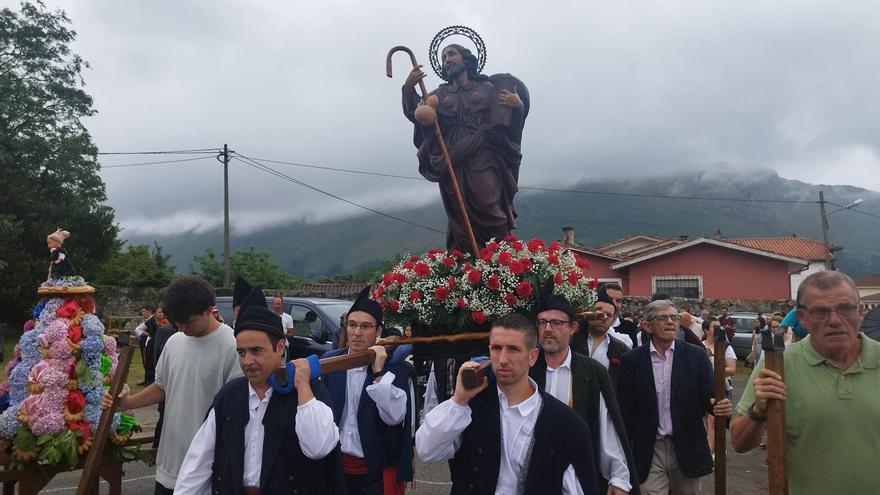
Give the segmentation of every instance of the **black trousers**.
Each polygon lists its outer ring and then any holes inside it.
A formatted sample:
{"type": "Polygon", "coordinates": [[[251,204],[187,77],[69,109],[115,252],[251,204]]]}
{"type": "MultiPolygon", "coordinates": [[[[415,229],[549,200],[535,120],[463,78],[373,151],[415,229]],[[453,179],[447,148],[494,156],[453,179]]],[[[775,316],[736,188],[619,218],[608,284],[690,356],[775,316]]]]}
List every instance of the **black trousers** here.
{"type": "Polygon", "coordinates": [[[161,484],[157,481],[155,484],[154,495],[173,495],[174,491],[173,489],[169,489],[164,487],[165,486],[161,484]]]}
{"type": "Polygon", "coordinates": [[[347,495],[382,495],[383,491],[383,483],[381,473],[377,476],[368,474],[361,475],[347,474],[344,475],[347,495]]]}

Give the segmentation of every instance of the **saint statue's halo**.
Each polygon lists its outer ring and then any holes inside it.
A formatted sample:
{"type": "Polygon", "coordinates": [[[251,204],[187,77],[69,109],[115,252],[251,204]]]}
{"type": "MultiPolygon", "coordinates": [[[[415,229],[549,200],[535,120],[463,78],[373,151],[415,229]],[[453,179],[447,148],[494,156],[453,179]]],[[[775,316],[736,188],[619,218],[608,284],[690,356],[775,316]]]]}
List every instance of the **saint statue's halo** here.
{"type": "Polygon", "coordinates": [[[438,54],[441,49],[441,43],[450,36],[459,35],[467,37],[474,45],[476,49],[476,54],[478,61],[478,72],[482,73],[486,60],[486,49],[485,44],[479,34],[475,31],[467,26],[456,25],[447,27],[438,32],[432,40],[429,50],[429,56],[432,68],[437,75],[442,78],[442,65],[439,59],[438,54]]]}

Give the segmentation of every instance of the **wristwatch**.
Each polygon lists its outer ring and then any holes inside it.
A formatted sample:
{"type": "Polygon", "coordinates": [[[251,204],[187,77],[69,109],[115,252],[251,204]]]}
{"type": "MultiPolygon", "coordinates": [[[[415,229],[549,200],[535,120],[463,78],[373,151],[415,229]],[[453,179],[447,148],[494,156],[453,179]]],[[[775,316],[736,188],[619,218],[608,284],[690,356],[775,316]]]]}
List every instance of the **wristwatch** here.
{"type": "Polygon", "coordinates": [[[753,404],[748,408],[747,412],[748,418],[756,422],[766,422],[767,418],[767,416],[762,416],[757,414],[754,410],[754,404],[753,404]]]}

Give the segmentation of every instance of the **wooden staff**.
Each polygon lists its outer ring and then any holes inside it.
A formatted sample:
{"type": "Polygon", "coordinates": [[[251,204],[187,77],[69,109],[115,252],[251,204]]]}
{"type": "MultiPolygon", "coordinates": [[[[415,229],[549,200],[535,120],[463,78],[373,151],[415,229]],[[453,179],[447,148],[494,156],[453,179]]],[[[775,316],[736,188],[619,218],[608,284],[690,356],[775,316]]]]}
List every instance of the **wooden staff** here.
{"type": "MultiPolygon", "coordinates": [[[[714,422],[714,444],[715,452],[714,467],[715,495],[726,495],[726,418],[716,418],[714,422]]],[[[718,325],[715,330],[713,362],[714,366],[714,380],[715,390],[714,397],[716,403],[726,398],[726,364],[725,353],[727,345],[726,331],[718,325]]]]}
{"type": "Polygon", "coordinates": [[[107,443],[114,414],[120,400],[118,396],[121,392],[126,381],[134,348],[126,345],[120,352],[115,374],[112,379],[109,392],[112,399],[112,406],[103,410],[96,431],[93,436],[93,443],[88,453],[83,469],[83,473],[75,495],[86,495],[91,493],[96,482],[104,450],[107,443]]]}
{"type": "MultiPolygon", "coordinates": [[[[785,405],[783,400],[769,399],[767,407],[767,453],[769,469],[769,495],[788,495],[786,447],[787,443],[785,421],[785,405]]],[[[784,336],[780,333],[774,334],[770,329],[763,329],[762,334],[762,349],[764,353],[764,368],[774,371],[784,378],[784,336]]]]}
{"type": "MultiPolygon", "coordinates": [[[[434,118],[434,129],[444,160],[449,177],[455,194],[458,207],[461,214],[465,229],[472,251],[473,256],[478,256],[479,252],[478,247],[460,189],[439,124],[439,119],[434,118]]],[[[404,46],[395,46],[388,53],[386,59],[386,74],[390,79],[392,76],[392,67],[391,60],[393,54],[399,51],[406,52],[410,57],[413,67],[419,66],[413,53],[410,49],[404,46]]],[[[423,102],[428,95],[423,80],[419,80],[419,86],[421,90],[422,98],[423,102]]]]}

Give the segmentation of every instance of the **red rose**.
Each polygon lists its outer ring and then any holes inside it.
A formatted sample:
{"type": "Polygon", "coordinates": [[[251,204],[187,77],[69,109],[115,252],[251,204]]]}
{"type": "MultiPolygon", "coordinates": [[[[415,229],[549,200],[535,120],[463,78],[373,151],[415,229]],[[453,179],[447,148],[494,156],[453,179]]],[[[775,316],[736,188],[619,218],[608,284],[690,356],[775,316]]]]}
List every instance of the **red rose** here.
{"type": "Polygon", "coordinates": [[[500,287],[500,282],[497,276],[496,275],[492,275],[487,279],[486,286],[491,290],[498,290],[500,287]]]}
{"type": "Polygon", "coordinates": [[[411,301],[415,302],[416,301],[421,297],[421,293],[416,290],[414,290],[410,292],[409,296],[411,301]]]}
{"type": "Polygon", "coordinates": [[[408,259],[409,262],[414,262],[418,261],[419,258],[417,256],[411,255],[408,259]]]}
{"type": "Polygon", "coordinates": [[[528,250],[532,252],[537,252],[542,250],[546,246],[543,240],[536,238],[534,238],[528,242],[527,245],[528,250]]]}
{"type": "Polygon", "coordinates": [[[521,241],[517,240],[518,241],[514,241],[511,245],[512,248],[518,251],[522,251],[524,247],[523,243],[521,241]]]}
{"type": "Polygon", "coordinates": [[[382,285],[384,286],[388,286],[389,285],[396,280],[396,275],[392,273],[386,273],[383,277],[382,285]]]}
{"type": "Polygon", "coordinates": [[[576,257],[576,266],[579,268],[584,269],[588,269],[589,267],[589,262],[585,259],[578,257],[576,257]]]}
{"type": "Polygon", "coordinates": [[[85,405],[86,401],[84,394],[79,390],[75,390],[68,393],[65,403],[70,413],[76,414],[83,410],[85,405]]]}
{"type": "Polygon", "coordinates": [[[456,249],[451,252],[453,257],[462,258],[464,257],[464,254],[460,251],[456,249]]]}
{"type": "Polygon", "coordinates": [[[415,264],[413,261],[409,260],[403,264],[403,267],[406,269],[411,270],[413,269],[415,264]]]}
{"type": "Polygon", "coordinates": [[[450,276],[448,279],[448,285],[450,289],[450,290],[455,289],[456,285],[456,280],[454,276],[450,276]]]}
{"type": "Polygon", "coordinates": [[[528,297],[532,294],[533,290],[532,286],[528,281],[524,281],[517,285],[515,290],[517,295],[522,298],[528,297]]]}
{"type": "Polygon", "coordinates": [[[569,284],[574,285],[572,286],[576,285],[581,277],[579,272],[575,271],[571,271],[568,276],[568,280],[569,284]]]}
{"type": "Polygon", "coordinates": [[[510,293],[506,293],[502,298],[502,299],[508,306],[512,306],[516,301],[516,297],[514,295],[510,293]]]}
{"type": "Polygon", "coordinates": [[[486,322],[488,318],[486,314],[481,311],[475,311],[471,313],[471,317],[474,322],[478,324],[482,324],[486,322]]]}
{"type": "Polygon", "coordinates": [[[559,263],[559,258],[557,254],[555,253],[551,253],[549,254],[548,255],[548,262],[553,265],[558,265],[559,263]]]}
{"type": "Polygon", "coordinates": [[[514,276],[518,276],[522,274],[525,270],[524,265],[519,261],[512,261],[507,267],[514,276]]]}
{"type": "Polygon", "coordinates": [[[467,278],[468,282],[472,284],[476,284],[480,282],[482,278],[482,273],[478,270],[475,269],[470,271],[467,274],[467,278]]]}
{"type": "Polygon", "coordinates": [[[74,343],[78,343],[82,338],[82,331],[80,325],[74,325],[69,328],[67,334],[68,338],[74,343]]]}
{"type": "Polygon", "coordinates": [[[494,251],[498,249],[500,245],[499,243],[493,241],[486,244],[486,248],[492,250],[490,251],[494,251]]]}
{"type": "Polygon", "coordinates": [[[484,262],[488,262],[492,259],[493,253],[494,252],[487,247],[480,250],[480,257],[484,262]]]}
{"type": "Polygon", "coordinates": [[[509,243],[518,241],[518,238],[513,235],[508,235],[503,239],[504,241],[509,243]]]}
{"type": "Polygon", "coordinates": [[[498,258],[498,263],[505,266],[510,264],[512,260],[512,256],[510,252],[506,251],[505,251],[501,253],[500,254],[498,258]]]}
{"type": "Polygon", "coordinates": [[[400,308],[400,303],[396,300],[391,300],[389,303],[389,306],[393,312],[398,312],[400,308]]]}
{"type": "Polygon", "coordinates": [[[523,258],[519,260],[519,262],[522,266],[524,271],[529,271],[533,268],[533,264],[531,260],[527,258],[523,258]]]}
{"type": "Polygon", "coordinates": [[[402,284],[406,282],[407,282],[408,279],[406,275],[402,273],[398,273],[397,275],[396,273],[396,280],[398,284],[402,284]]]}
{"type": "Polygon", "coordinates": [[[556,273],[554,276],[554,284],[558,285],[562,283],[563,282],[563,278],[561,273],[556,273]]]}
{"type": "Polygon", "coordinates": [[[419,262],[414,265],[414,270],[415,274],[421,277],[424,277],[430,274],[430,268],[425,262],[419,262]]]}
{"type": "Polygon", "coordinates": [[[80,308],[76,300],[71,298],[69,299],[61,306],[56,310],[56,316],[64,318],[71,319],[75,318],[80,308]]]}
{"type": "Polygon", "coordinates": [[[548,251],[558,251],[561,247],[560,243],[557,241],[553,241],[547,248],[548,251]]]}
{"type": "Polygon", "coordinates": [[[454,258],[450,257],[447,256],[442,259],[442,263],[450,267],[454,267],[456,264],[456,262],[454,258]]]}
{"type": "Polygon", "coordinates": [[[471,263],[470,262],[466,262],[463,268],[464,271],[467,271],[471,269],[472,267],[471,263]]]}
{"type": "Polygon", "coordinates": [[[595,290],[598,286],[598,281],[596,278],[592,278],[588,283],[588,287],[593,290],[595,290]]]}
{"type": "Polygon", "coordinates": [[[458,301],[458,307],[460,310],[464,310],[466,307],[466,302],[463,296],[459,296],[458,301]]]}
{"type": "Polygon", "coordinates": [[[621,362],[619,358],[615,357],[614,357],[610,359],[610,363],[612,366],[616,366],[620,365],[621,362]]]}
{"type": "Polygon", "coordinates": [[[434,297],[439,301],[444,301],[448,298],[449,294],[449,289],[445,286],[438,286],[434,292],[434,297]]]}
{"type": "Polygon", "coordinates": [[[89,423],[85,422],[78,422],[76,423],[68,423],[67,426],[70,431],[75,432],[79,431],[80,435],[79,440],[80,445],[84,444],[89,438],[90,434],[90,428],[89,423]]]}

